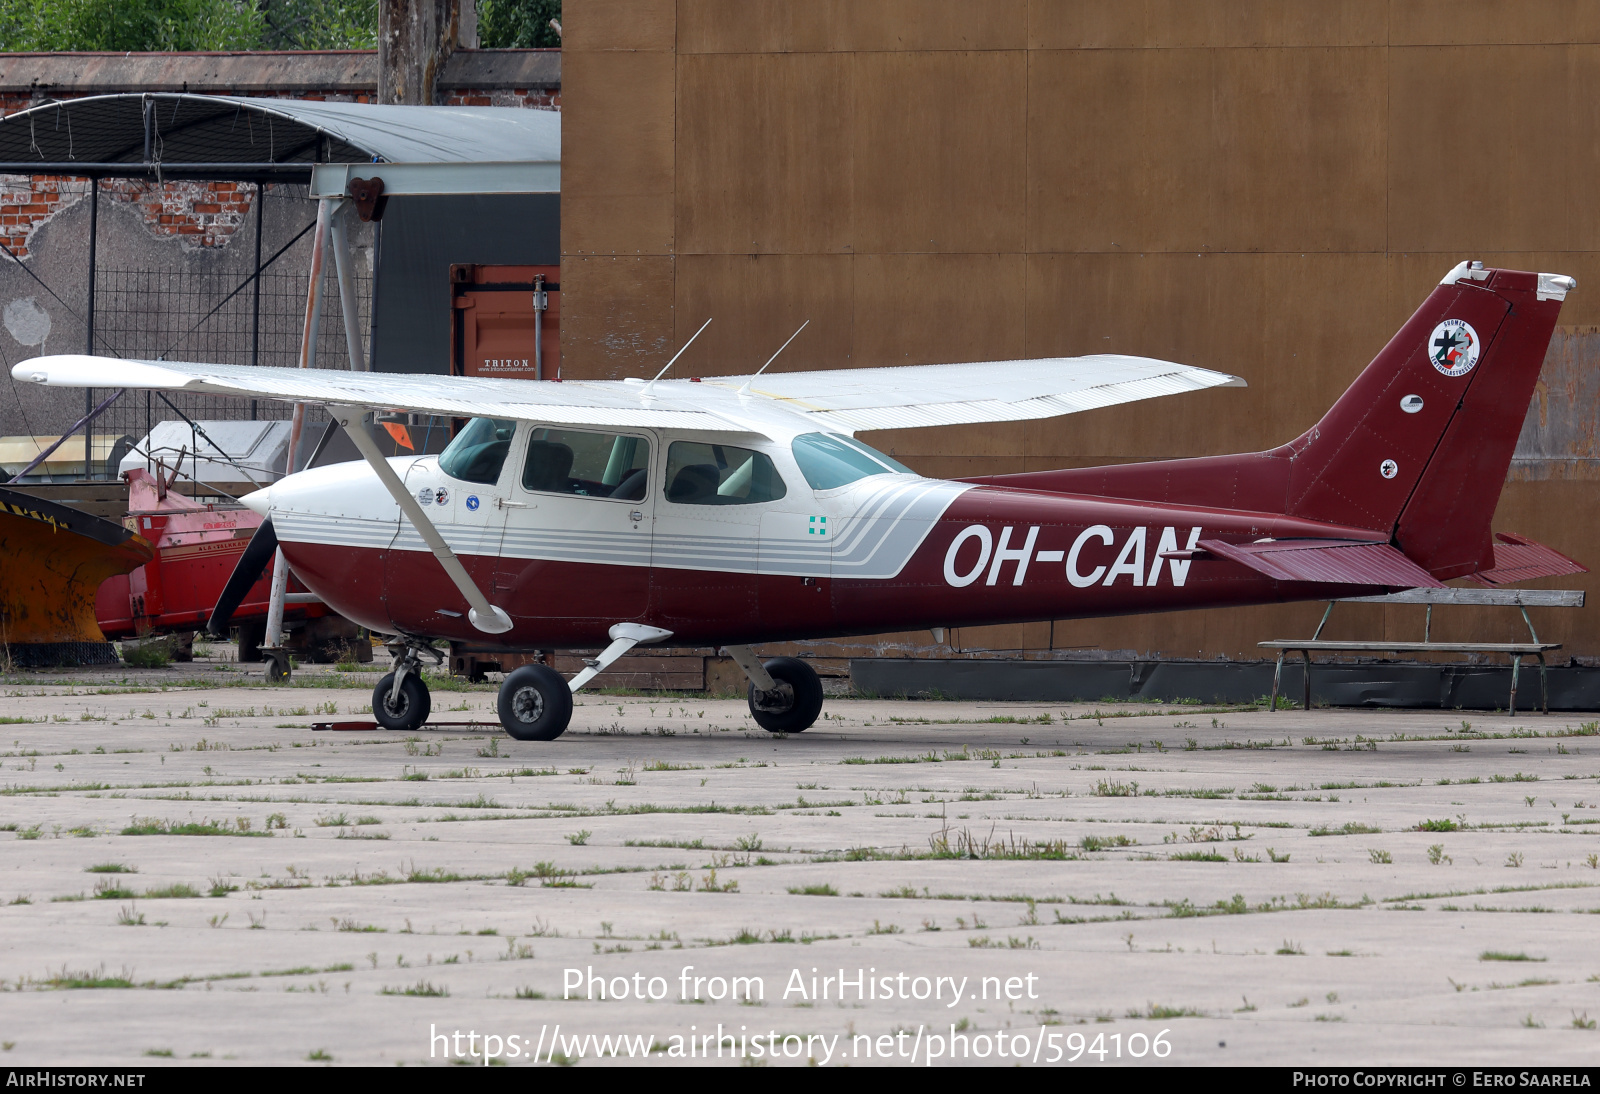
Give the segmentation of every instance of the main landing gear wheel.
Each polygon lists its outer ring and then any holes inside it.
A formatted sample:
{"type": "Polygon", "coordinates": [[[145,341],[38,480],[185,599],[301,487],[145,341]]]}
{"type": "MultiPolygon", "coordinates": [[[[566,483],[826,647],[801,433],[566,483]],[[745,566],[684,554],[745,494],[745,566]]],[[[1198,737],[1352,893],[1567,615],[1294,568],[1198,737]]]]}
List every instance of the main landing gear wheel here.
{"type": "Polygon", "coordinates": [[[753,683],[749,686],[748,701],[752,716],[761,727],[773,733],[799,733],[811,727],[820,715],[824,697],[820,679],[810,665],[800,659],[781,657],[764,662],[765,669],[779,687],[773,692],[760,692],[753,683]]]}
{"type": "Polygon", "coordinates": [[[498,712],[501,723],[510,736],[520,741],[549,741],[559,737],[568,727],[573,710],[572,694],[567,681],[552,668],[538,663],[520,667],[505,677],[499,692],[498,712]]]}
{"type": "Polygon", "coordinates": [[[381,679],[374,691],[372,707],[375,720],[386,729],[409,732],[423,726],[431,712],[431,693],[417,673],[409,671],[402,681],[398,696],[394,695],[394,673],[390,672],[381,679]]]}

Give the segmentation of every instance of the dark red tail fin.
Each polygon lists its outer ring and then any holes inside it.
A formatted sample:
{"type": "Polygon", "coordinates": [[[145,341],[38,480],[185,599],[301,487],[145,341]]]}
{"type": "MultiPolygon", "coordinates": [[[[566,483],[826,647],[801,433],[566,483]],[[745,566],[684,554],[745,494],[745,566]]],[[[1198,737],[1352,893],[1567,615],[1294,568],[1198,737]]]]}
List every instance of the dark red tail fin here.
{"type": "Polygon", "coordinates": [[[991,484],[1278,513],[1385,533],[1413,560],[1439,578],[1460,576],[1495,565],[1489,525],[1561,305],[1575,283],[1567,277],[1493,269],[1463,262],[1442,282],[1315,427],[1289,444],[1261,453],[994,477],[980,480],[991,484]]]}

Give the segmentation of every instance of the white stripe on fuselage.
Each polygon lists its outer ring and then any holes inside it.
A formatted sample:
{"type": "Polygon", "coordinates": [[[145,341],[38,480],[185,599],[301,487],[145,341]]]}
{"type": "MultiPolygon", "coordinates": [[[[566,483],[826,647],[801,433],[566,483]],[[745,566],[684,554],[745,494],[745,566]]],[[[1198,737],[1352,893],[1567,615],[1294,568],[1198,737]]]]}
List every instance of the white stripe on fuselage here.
{"type": "MultiPolygon", "coordinates": [[[[966,484],[896,475],[871,477],[808,502],[815,513],[828,515],[838,536],[834,540],[760,536],[759,513],[781,508],[777,505],[752,506],[753,521],[736,523],[707,518],[720,510],[660,503],[653,539],[636,533],[517,526],[532,515],[516,509],[505,526],[440,521],[437,528],[457,554],[580,563],[805,576],[821,574],[862,579],[889,579],[898,575],[954,500],[973,486],[966,484]],[[693,526],[694,532],[673,530],[693,526]]],[[[271,515],[280,541],[360,548],[424,552],[428,549],[414,528],[398,519],[398,506],[374,500],[357,511],[333,515],[274,508],[271,515]]],[[[793,504],[780,507],[794,513],[793,504]]]]}

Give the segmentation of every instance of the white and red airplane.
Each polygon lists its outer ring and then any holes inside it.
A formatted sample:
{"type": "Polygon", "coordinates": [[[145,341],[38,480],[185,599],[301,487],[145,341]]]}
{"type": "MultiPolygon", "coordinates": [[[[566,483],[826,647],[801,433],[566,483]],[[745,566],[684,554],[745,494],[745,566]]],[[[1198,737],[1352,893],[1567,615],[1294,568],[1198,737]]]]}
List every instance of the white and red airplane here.
{"type": "MultiPolygon", "coordinates": [[[[242,500],[262,513],[295,575],[330,607],[371,630],[394,635],[395,668],[375,689],[374,717],[392,730],[419,727],[431,709],[420,665],[442,660],[431,639],[496,643],[508,650],[605,649],[569,681],[541,663],[507,673],[497,703],[503,727],[518,740],[553,740],[568,726],[573,693],[637,644],[723,645],[750,678],[749,709],[772,732],[802,732],[820,715],[823,689],[802,659],[760,659],[751,647],[762,642],[1361,595],[1467,576],[1507,580],[1508,538],[1498,551],[1489,524],[1557,316],[1574,279],[1460,263],[1318,423],[1290,443],[1267,452],[946,481],[924,477],[854,438],[857,431],[1033,419],[1243,381],[1214,371],[1121,355],[682,379],[551,382],[118,360],[74,355],[39,357],[14,366],[15,379],[54,386],[172,390],[324,404],[366,460],[296,473],[242,500]],[[468,419],[442,455],[383,459],[363,421],[391,409],[468,419]]],[[[1583,570],[1545,548],[1542,574],[1583,570]]]]}

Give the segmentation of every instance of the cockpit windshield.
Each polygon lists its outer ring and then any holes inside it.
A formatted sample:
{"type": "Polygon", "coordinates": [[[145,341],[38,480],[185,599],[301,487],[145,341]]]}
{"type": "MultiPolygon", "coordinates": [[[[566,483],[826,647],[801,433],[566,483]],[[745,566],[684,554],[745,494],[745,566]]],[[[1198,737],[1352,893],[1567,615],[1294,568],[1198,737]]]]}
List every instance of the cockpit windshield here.
{"type": "Polygon", "coordinates": [[[462,481],[492,485],[498,482],[516,430],[516,421],[474,417],[454,438],[439,457],[439,467],[445,474],[462,481]]]}
{"type": "Polygon", "coordinates": [[[792,441],[792,451],[800,470],[814,490],[824,490],[836,488],[869,476],[896,473],[915,474],[911,470],[892,458],[848,436],[829,433],[811,433],[798,436],[792,441]]]}

